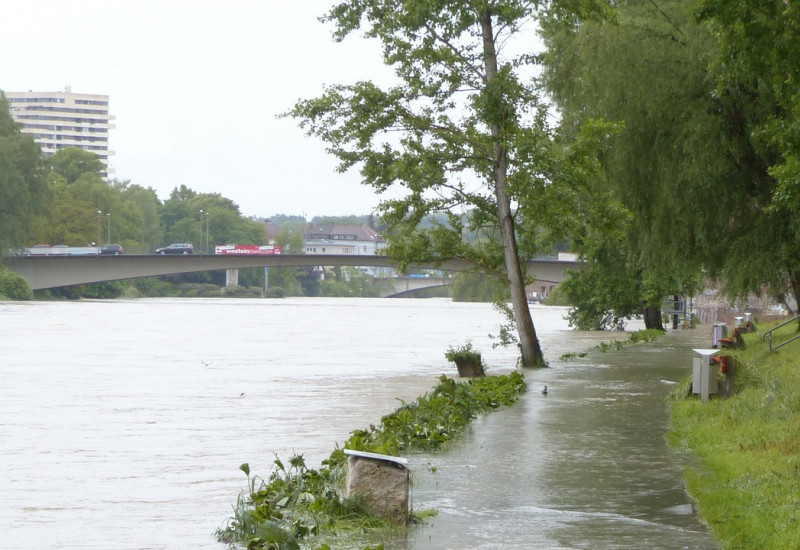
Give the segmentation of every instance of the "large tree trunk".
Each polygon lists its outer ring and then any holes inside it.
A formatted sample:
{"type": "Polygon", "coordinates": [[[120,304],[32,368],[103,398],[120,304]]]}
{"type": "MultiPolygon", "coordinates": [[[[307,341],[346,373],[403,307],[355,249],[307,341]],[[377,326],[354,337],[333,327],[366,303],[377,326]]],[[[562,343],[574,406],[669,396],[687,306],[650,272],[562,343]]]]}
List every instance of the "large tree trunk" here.
{"type": "Polygon", "coordinates": [[[663,325],[660,309],[654,306],[645,306],[643,314],[643,318],[645,323],[645,329],[653,329],[664,330],[663,325]]]}
{"type": "MultiPolygon", "coordinates": [[[[528,305],[521,265],[519,260],[510,203],[506,188],[507,180],[507,157],[506,150],[502,143],[502,134],[501,123],[490,119],[489,124],[492,137],[494,167],[493,175],[500,233],[503,246],[509,292],[520,345],[522,363],[523,367],[541,367],[546,366],[533,323],[528,305]]],[[[480,14],[483,40],[484,65],[487,86],[497,73],[497,59],[490,11],[486,9],[480,14]]]]}

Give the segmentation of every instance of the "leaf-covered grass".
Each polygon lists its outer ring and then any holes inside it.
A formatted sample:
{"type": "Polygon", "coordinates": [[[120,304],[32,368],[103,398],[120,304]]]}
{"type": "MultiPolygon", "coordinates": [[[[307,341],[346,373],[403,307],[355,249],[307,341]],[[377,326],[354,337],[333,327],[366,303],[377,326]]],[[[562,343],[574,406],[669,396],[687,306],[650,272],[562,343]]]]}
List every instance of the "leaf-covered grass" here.
{"type": "MultiPolygon", "coordinates": [[[[346,461],[344,449],[336,448],[319,470],[308,469],[302,455],[294,455],[286,465],[278,457],[274,462],[275,467],[267,480],[252,475],[247,463],[239,467],[247,475],[248,493],[240,495],[228,523],[217,531],[218,540],[233,545],[246,545],[247,549],[296,550],[318,535],[334,536],[339,533],[361,532],[367,529],[391,529],[386,523],[366,513],[357,500],[343,498],[346,461]]],[[[436,388],[411,403],[406,403],[381,419],[380,426],[353,431],[344,448],[391,455],[418,450],[436,450],[461,434],[471,420],[481,414],[515,402],[526,389],[523,376],[516,371],[508,375],[474,378],[462,383],[442,375],[436,388]]]]}
{"type": "MultiPolygon", "coordinates": [[[[773,549],[800,548],[800,359],[800,340],[770,354],[767,344],[759,341],[762,332],[743,335],[745,348],[722,351],[734,359],[734,394],[729,398],[715,397],[702,404],[697,396],[687,397],[688,384],[683,384],[673,395],[669,436],[671,444],[699,458],[685,472],[688,490],[696,501],[701,519],[706,522],[723,548],[740,549],[773,549]]],[[[797,331],[797,324],[783,330],[797,331]]]]}
{"type": "Polygon", "coordinates": [[[612,340],[610,343],[602,342],[597,346],[601,352],[605,352],[611,349],[615,350],[619,350],[628,345],[629,345],[654,341],[661,337],[664,333],[664,331],[657,329],[644,329],[631,333],[628,339],[624,340],[612,340]]]}
{"type": "Polygon", "coordinates": [[[439,385],[430,393],[419,398],[415,402],[406,404],[381,419],[380,427],[371,426],[367,429],[354,431],[344,447],[350,449],[394,455],[413,450],[427,450],[438,449],[446,442],[460,434],[473,418],[480,414],[504,405],[512,404],[525,389],[524,379],[517,371],[509,375],[474,378],[465,383],[460,383],[451,378],[441,375],[439,385]]]}

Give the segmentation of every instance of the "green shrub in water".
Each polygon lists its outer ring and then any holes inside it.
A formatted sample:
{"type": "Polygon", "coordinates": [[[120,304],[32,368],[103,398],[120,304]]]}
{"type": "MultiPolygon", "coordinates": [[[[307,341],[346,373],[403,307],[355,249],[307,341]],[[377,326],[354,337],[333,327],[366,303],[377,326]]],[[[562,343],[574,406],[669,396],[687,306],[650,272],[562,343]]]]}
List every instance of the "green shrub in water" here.
{"type": "MultiPolygon", "coordinates": [[[[234,515],[216,533],[218,540],[233,547],[244,544],[249,549],[289,550],[301,548],[300,543],[311,537],[323,534],[334,536],[338,533],[361,532],[365,529],[390,528],[387,523],[366,513],[356,500],[344,500],[343,493],[346,465],[344,450],[336,447],[319,471],[307,468],[302,455],[292,456],[287,467],[278,457],[274,462],[275,467],[268,480],[251,476],[249,464],[239,466],[247,477],[248,493],[240,495],[234,508],[234,515]]],[[[414,450],[430,450],[440,448],[448,441],[459,435],[472,419],[480,414],[515,402],[527,388],[521,373],[514,372],[509,375],[475,378],[461,383],[442,375],[438,385],[429,393],[383,417],[379,427],[371,425],[368,429],[353,431],[344,448],[391,455],[414,450]]]]}
{"type": "Polygon", "coordinates": [[[4,296],[12,300],[30,300],[32,297],[32,291],[24,278],[18,274],[8,269],[0,269],[0,296],[4,296]]]}
{"type": "Polygon", "coordinates": [[[613,340],[607,343],[602,342],[597,346],[602,353],[612,349],[617,351],[628,345],[648,342],[657,340],[659,338],[664,334],[664,331],[657,329],[644,329],[632,333],[627,340],[613,340]]]}
{"type": "Polygon", "coordinates": [[[445,358],[456,365],[460,376],[465,377],[469,377],[484,376],[485,370],[480,352],[473,348],[471,341],[468,341],[464,344],[453,349],[451,345],[445,353],[445,358]]]}

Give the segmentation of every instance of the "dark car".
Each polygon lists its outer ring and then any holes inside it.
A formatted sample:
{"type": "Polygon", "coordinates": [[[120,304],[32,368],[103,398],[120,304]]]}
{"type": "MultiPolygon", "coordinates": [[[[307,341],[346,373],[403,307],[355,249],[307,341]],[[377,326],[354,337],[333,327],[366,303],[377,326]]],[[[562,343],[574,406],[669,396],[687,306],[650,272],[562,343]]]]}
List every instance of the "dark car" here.
{"type": "Polygon", "coordinates": [[[188,243],[175,243],[163,248],[156,249],[156,254],[193,254],[193,248],[192,244],[188,243]]]}
{"type": "Polygon", "coordinates": [[[116,244],[109,244],[107,245],[102,245],[100,248],[100,254],[108,254],[119,255],[123,254],[123,246],[116,244]]]}

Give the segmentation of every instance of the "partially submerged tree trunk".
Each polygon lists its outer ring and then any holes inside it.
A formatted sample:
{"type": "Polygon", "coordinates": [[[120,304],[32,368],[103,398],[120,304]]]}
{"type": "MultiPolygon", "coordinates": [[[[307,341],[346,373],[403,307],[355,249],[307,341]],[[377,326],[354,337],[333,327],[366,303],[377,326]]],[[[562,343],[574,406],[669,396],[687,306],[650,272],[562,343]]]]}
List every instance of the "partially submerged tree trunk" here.
{"type": "Polygon", "coordinates": [[[653,329],[664,330],[663,325],[661,313],[658,307],[652,306],[646,306],[643,312],[643,316],[645,324],[645,329],[653,329]]]}
{"type": "Polygon", "coordinates": [[[477,354],[476,358],[461,358],[454,361],[455,363],[460,377],[465,378],[481,377],[485,375],[481,355],[477,354]]]}
{"type": "MultiPolygon", "coordinates": [[[[504,254],[509,292],[520,344],[522,363],[523,367],[539,367],[546,366],[529,309],[522,271],[517,249],[515,233],[509,198],[507,194],[507,152],[502,143],[502,121],[492,120],[489,123],[492,138],[493,156],[493,175],[499,225],[504,254]]],[[[481,23],[483,43],[484,64],[487,86],[490,86],[497,73],[497,58],[490,10],[486,8],[481,14],[481,23]]]]}

